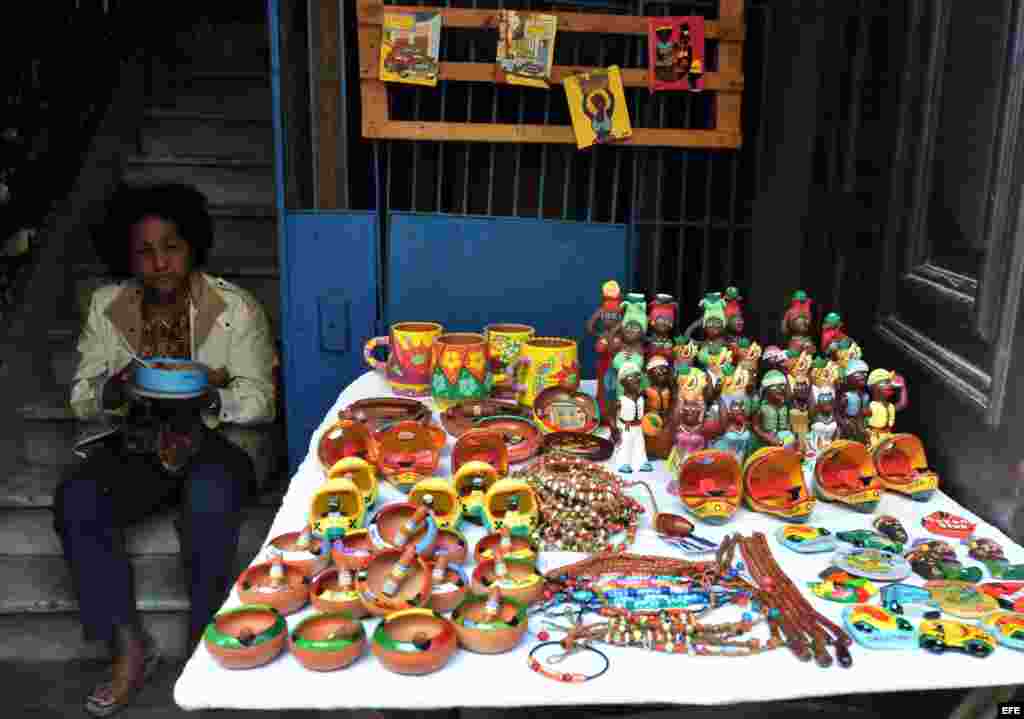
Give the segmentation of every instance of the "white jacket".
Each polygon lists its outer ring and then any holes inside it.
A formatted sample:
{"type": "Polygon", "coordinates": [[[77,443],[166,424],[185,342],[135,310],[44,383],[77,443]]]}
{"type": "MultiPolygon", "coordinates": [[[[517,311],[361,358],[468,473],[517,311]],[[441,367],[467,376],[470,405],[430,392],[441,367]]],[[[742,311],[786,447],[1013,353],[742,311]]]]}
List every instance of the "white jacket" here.
{"type": "MultiPolygon", "coordinates": [[[[195,271],[191,277],[191,353],[193,359],[214,369],[226,368],[230,382],[227,387],[219,389],[221,414],[204,416],[205,423],[212,428],[222,423],[254,424],[274,421],[276,410],[273,370],[277,360],[267,315],[259,302],[247,291],[225,280],[195,271]]],[[[86,321],[78,342],[79,360],[72,384],[70,403],[74,413],[80,420],[97,419],[102,413],[103,387],[108,379],[132,361],[126,346],[138,353],[142,327],[142,285],[134,279],[99,287],[93,294],[86,321]]]]}

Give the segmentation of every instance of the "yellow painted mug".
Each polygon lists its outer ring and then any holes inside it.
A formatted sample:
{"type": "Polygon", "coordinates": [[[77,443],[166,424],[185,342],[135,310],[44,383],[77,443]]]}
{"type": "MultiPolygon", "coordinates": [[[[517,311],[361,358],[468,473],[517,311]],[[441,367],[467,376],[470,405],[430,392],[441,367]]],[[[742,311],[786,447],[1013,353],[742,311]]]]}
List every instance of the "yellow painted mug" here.
{"type": "Polygon", "coordinates": [[[396,395],[416,397],[430,396],[433,365],[433,353],[436,340],[443,332],[442,325],[432,322],[400,322],[392,325],[388,336],[373,338],[366,342],[364,349],[364,359],[373,370],[385,366],[387,379],[396,395]],[[373,350],[380,346],[387,346],[390,350],[388,358],[385,363],[372,357],[373,350]]]}
{"type": "Polygon", "coordinates": [[[514,365],[521,355],[523,344],[535,336],[535,329],[529,325],[507,323],[487,325],[483,328],[487,343],[487,354],[488,364],[494,375],[494,396],[509,394],[511,399],[515,392],[515,382],[514,365]]]}
{"type": "Polygon", "coordinates": [[[537,397],[544,389],[554,386],[560,386],[570,390],[577,390],[580,383],[577,342],[571,339],[554,337],[536,337],[523,344],[521,357],[516,361],[516,384],[517,400],[522,406],[532,407],[537,397]]]}

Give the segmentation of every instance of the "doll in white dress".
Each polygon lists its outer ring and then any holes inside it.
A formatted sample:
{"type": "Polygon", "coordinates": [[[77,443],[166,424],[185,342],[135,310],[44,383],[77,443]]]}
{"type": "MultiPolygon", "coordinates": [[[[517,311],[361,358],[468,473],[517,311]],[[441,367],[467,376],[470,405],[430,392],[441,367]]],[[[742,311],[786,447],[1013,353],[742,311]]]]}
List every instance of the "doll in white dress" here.
{"type": "Polygon", "coordinates": [[[614,410],[616,420],[613,432],[613,438],[618,446],[614,458],[614,463],[620,473],[631,473],[635,468],[643,472],[653,471],[647,455],[641,422],[645,412],[642,384],[643,373],[639,364],[628,361],[623,364],[618,373],[620,391],[616,399],[614,410]]]}

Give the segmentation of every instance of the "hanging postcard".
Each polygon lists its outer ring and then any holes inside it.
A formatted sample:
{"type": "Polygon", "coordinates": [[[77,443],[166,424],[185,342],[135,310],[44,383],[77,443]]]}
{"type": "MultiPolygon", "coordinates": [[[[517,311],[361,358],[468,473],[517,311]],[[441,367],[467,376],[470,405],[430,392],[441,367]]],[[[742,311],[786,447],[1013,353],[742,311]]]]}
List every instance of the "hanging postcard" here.
{"type": "Polygon", "coordinates": [[[567,77],[563,81],[568,101],[574,133],[576,137],[578,149],[584,149],[596,144],[603,144],[621,140],[631,137],[632,131],[620,71],[616,65],[608,68],[567,77]]]}
{"type": "Polygon", "coordinates": [[[704,39],[704,19],[701,15],[649,18],[648,36],[649,59],[648,74],[649,88],[652,93],[661,90],[682,90],[699,91],[703,89],[705,56],[704,39]]]}
{"type": "Polygon", "coordinates": [[[535,87],[547,89],[553,61],[554,43],[557,26],[557,17],[553,15],[520,12],[513,10],[500,10],[498,18],[497,66],[496,81],[516,85],[535,87]]]}
{"type": "Polygon", "coordinates": [[[418,12],[414,13],[386,13],[383,20],[380,59],[380,81],[395,82],[431,86],[436,86],[439,66],[439,50],[442,19],[439,12],[418,12]]]}

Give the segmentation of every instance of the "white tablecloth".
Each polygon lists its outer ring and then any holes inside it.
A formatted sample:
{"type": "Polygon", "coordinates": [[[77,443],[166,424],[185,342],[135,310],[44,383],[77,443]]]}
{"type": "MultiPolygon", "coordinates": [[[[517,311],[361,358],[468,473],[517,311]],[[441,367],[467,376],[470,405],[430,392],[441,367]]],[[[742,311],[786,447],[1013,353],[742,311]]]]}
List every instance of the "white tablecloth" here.
{"type": "MultiPolygon", "coordinates": [[[[664,655],[639,649],[604,647],[612,663],[606,675],[585,684],[563,684],[529,671],[525,657],[536,643],[541,621],[534,615],[529,634],[515,651],[490,657],[460,650],[442,670],[424,677],[399,676],[384,669],[370,652],[346,669],[329,673],[307,672],[287,650],[266,666],[244,671],[228,671],[216,664],[202,643],[188,662],[173,691],[176,704],[187,710],[214,708],[263,709],[325,709],[348,708],[418,709],[462,707],[514,707],[551,705],[672,703],[711,705],[873,692],[1014,685],[1024,680],[1024,656],[1001,645],[989,658],[979,659],[953,652],[938,657],[922,650],[871,650],[852,645],[853,667],[822,669],[812,662],[800,662],[787,648],[745,658],[664,655]]],[[[344,390],[312,438],[308,455],[295,474],[266,540],[301,527],[307,515],[309,498],[323,480],[314,451],[320,435],[342,408],[361,398],[392,395],[381,375],[369,371],[344,390]]],[[[698,524],[697,534],[716,541],[731,532],[766,532],[777,561],[800,588],[829,564],[829,554],[799,555],[779,545],[773,537],[782,520],[741,508],[733,520],[721,528],[698,524]]],[[[1011,562],[1024,562],[1024,549],[940,492],[925,504],[885,493],[877,512],[898,515],[912,537],[924,535],[920,518],[937,510],[948,510],[978,523],[976,535],[1001,542],[1011,562]]],[[[837,531],[870,527],[871,516],[819,501],[809,523],[837,531]]],[[[656,488],[661,511],[686,512],[664,491],[669,477],[663,462],[657,462],[653,473],[637,473],[656,488]]],[[[677,555],[651,531],[650,514],[644,515],[634,552],[677,555]]],[[[540,561],[541,571],[582,559],[584,554],[544,553],[540,561]]],[[[807,594],[814,606],[839,624],[844,606],[807,594]]],[[[405,496],[383,483],[377,507],[405,496]]],[[[450,437],[437,475],[450,477],[449,460],[454,440],[450,437]]],[[[467,522],[461,527],[472,544],[485,534],[483,530],[467,522]]],[[[314,611],[309,607],[287,618],[290,628],[314,611]]],[[[966,567],[974,564],[961,545],[957,552],[966,567]]],[[[223,608],[241,604],[233,590],[223,608]]],[[[367,635],[371,635],[379,619],[366,619],[367,635]]],[[[647,506],[644,490],[635,488],[634,495],[647,506]]],[[[914,575],[907,582],[924,583],[914,575]]],[[[583,387],[593,392],[592,381],[583,387]]]]}

